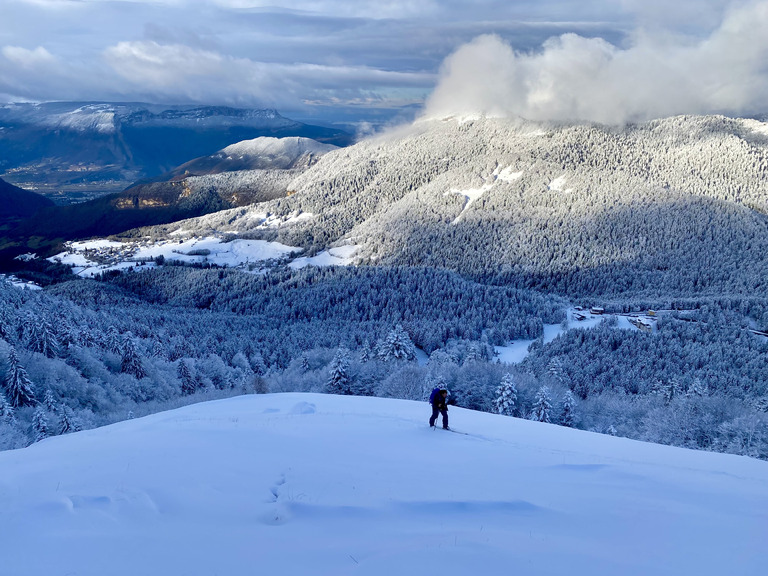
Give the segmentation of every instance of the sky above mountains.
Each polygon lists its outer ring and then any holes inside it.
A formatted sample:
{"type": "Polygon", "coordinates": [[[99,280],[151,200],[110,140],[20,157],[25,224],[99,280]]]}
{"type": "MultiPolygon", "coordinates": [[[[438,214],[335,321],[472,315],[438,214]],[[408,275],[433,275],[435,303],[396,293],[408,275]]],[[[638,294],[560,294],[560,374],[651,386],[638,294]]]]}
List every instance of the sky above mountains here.
{"type": "Polygon", "coordinates": [[[455,0],[348,1],[334,0],[2,0],[0,23],[0,101],[39,100],[97,100],[216,104],[277,108],[288,115],[376,123],[418,116],[430,94],[428,113],[509,113],[546,119],[578,118],[602,121],[623,121],[671,113],[721,111],[754,114],[768,94],[768,73],[764,65],[768,44],[761,31],[768,27],[768,3],[764,0],[685,0],[671,4],[660,0],[588,0],[577,3],[560,0],[476,0],[468,3],[455,0]]]}

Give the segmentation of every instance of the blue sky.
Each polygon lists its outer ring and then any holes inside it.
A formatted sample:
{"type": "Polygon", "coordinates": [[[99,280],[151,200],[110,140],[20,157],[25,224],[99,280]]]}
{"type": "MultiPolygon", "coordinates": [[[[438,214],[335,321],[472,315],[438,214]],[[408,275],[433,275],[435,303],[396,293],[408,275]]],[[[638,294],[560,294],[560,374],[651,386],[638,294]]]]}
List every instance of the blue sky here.
{"type": "MultiPolygon", "coordinates": [[[[766,5],[766,1],[682,0],[673,4],[660,0],[521,0],[475,0],[469,3],[455,0],[344,1],[334,0],[259,1],[247,0],[2,0],[0,7],[0,101],[39,100],[105,100],[219,104],[275,107],[286,115],[377,122],[384,118],[412,116],[444,80],[449,87],[462,86],[464,79],[449,58],[489,35],[497,42],[485,42],[486,52],[468,51],[471,58],[491,58],[482,68],[487,76],[469,73],[468,80],[482,87],[485,80],[495,83],[493,63],[502,67],[543,64],[553,42],[569,34],[601,44],[598,50],[616,50],[610,58],[635,51],[634,66],[642,55],[637,46],[663,59],[660,49],[703,46],[737,11],[766,5]],[[509,64],[510,53],[517,63],[509,64]]],[[[561,114],[582,113],[566,106],[561,114]]],[[[539,81],[523,78],[527,85],[539,81]]],[[[586,58],[594,47],[587,45],[586,58]]]]}

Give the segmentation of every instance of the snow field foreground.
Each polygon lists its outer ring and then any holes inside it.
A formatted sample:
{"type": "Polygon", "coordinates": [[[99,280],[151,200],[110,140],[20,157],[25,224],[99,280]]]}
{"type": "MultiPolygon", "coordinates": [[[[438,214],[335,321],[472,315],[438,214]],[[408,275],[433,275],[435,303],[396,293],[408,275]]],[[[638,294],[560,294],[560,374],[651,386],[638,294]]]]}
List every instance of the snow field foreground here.
{"type": "Polygon", "coordinates": [[[308,394],[243,396],[191,406],[88,431],[47,439],[26,449],[0,453],[0,576],[66,575],[70,576],[173,575],[423,575],[671,575],[764,575],[768,559],[768,463],[743,457],[671,448],[451,407],[451,424],[469,436],[428,429],[429,406],[423,402],[308,394]]]}

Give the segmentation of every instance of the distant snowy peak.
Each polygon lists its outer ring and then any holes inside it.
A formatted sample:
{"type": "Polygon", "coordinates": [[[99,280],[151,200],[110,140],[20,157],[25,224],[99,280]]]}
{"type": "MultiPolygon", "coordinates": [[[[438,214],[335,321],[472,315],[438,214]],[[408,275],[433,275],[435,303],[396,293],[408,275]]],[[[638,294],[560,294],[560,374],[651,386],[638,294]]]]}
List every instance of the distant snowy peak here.
{"type": "Polygon", "coordinates": [[[260,163],[266,164],[269,168],[286,169],[293,167],[302,159],[312,156],[318,157],[338,148],[334,145],[324,144],[308,138],[298,137],[275,138],[271,137],[261,137],[256,139],[242,141],[226,147],[214,156],[223,159],[253,159],[260,163]]]}
{"type": "Polygon", "coordinates": [[[281,171],[308,168],[326,153],[337,149],[335,145],[324,144],[308,138],[300,137],[277,138],[273,137],[259,137],[254,139],[246,140],[227,146],[215,154],[194,159],[171,171],[167,177],[176,180],[194,176],[217,174],[226,172],[264,170],[281,171]]]}

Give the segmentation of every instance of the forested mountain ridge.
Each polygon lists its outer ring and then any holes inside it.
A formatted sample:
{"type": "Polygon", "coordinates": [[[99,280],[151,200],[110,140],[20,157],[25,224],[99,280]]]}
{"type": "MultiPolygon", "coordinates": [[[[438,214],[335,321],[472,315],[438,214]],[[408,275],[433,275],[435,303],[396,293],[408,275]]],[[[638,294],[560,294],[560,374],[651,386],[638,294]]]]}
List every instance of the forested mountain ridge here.
{"type": "Polygon", "coordinates": [[[43,196],[30,191],[25,190],[6,182],[0,178],[0,219],[30,216],[43,208],[52,206],[52,202],[43,196]]]}
{"type": "Polygon", "coordinates": [[[43,196],[37,195],[46,209],[25,213],[29,218],[10,228],[6,235],[13,240],[12,246],[0,248],[0,262],[14,258],[18,254],[33,250],[46,257],[60,248],[59,241],[121,233],[136,227],[166,223],[232,208],[266,201],[285,196],[290,182],[336,146],[301,137],[272,138],[260,137],[230,145],[212,155],[195,159],[151,181],[142,181],[121,192],[66,206],[55,206],[43,196]],[[52,247],[47,254],[45,241],[52,247]],[[35,238],[34,246],[30,245],[29,238],[35,238]]]}
{"type": "MultiPolygon", "coordinates": [[[[258,207],[279,216],[307,213],[315,216],[281,228],[275,238],[282,243],[315,251],[336,243],[359,244],[358,261],[379,264],[445,267],[486,280],[512,282],[575,295],[622,293],[677,294],[735,292],[746,293],[768,289],[768,126],[760,121],[710,116],[682,116],[618,128],[598,125],[557,125],[505,119],[432,120],[331,153],[289,185],[294,195],[258,207]]],[[[247,212],[241,210],[210,216],[198,222],[199,228],[249,232],[247,212]]]]}

